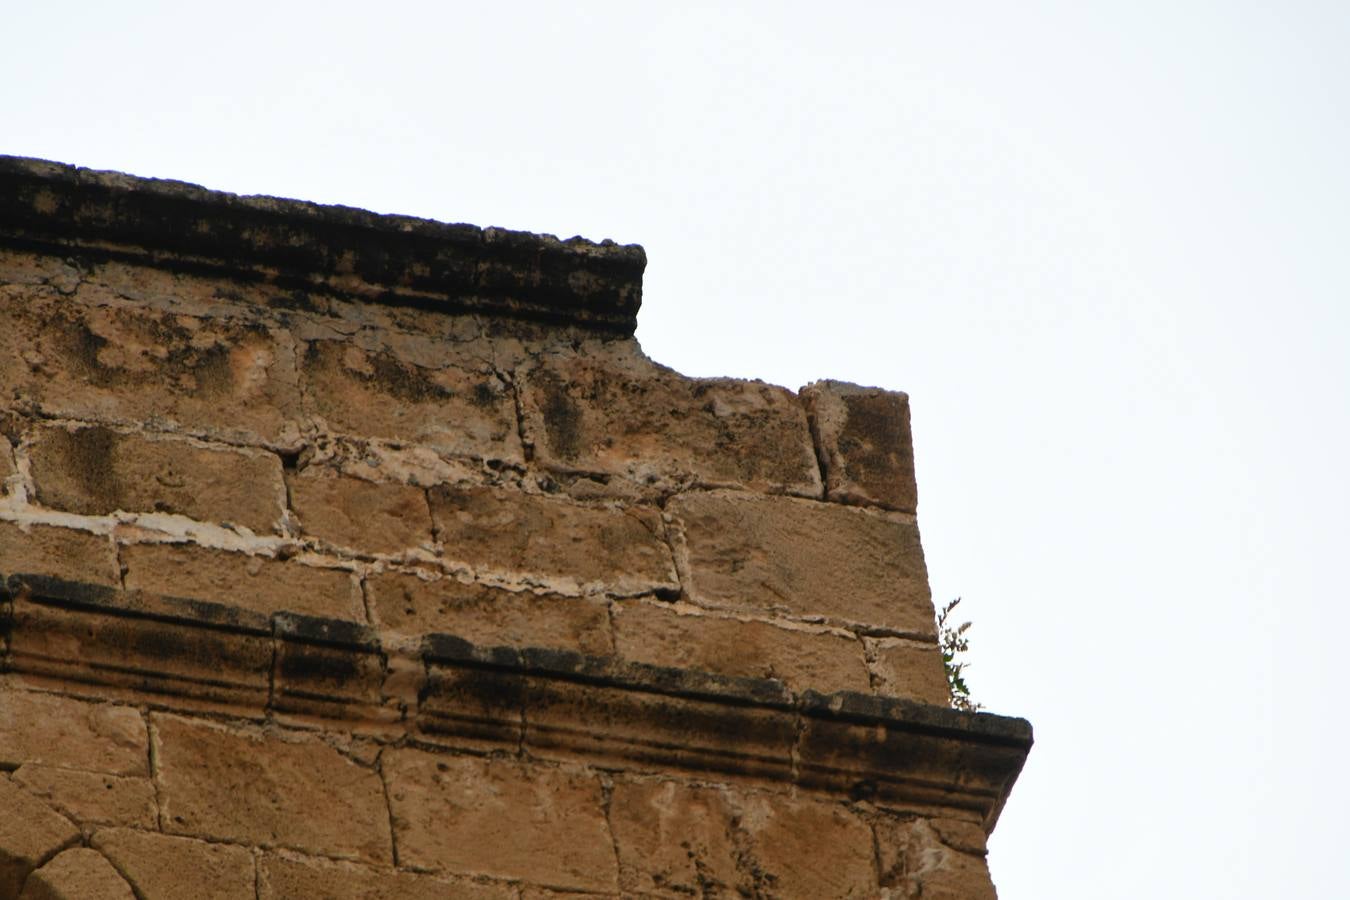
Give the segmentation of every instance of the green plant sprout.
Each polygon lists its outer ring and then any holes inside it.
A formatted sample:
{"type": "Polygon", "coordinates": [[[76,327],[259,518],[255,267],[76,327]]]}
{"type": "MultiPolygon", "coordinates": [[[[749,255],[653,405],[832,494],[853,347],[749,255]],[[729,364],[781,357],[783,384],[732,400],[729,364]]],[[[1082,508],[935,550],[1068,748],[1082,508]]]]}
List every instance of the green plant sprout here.
{"type": "Polygon", "coordinates": [[[949,617],[960,602],[959,596],[945,605],[937,614],[936,621],[944,668],[949,686],[950,701],[953,708],[973,712],[981,709],[982,705],[973,701],[963,672],[971,665],[966,661],[958,661],[957,656],[969,651],[969,640],[965,635],[972,624],[969,620],[955,627],[948,624],[949,617]]]}

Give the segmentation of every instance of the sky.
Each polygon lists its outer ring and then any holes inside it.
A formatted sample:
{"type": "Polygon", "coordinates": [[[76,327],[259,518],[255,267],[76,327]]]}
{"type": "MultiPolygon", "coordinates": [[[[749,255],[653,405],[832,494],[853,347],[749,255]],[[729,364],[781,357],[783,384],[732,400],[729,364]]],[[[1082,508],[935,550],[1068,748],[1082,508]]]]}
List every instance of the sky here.
{"type": "Polygon", "coordinates": [[[1350,485],[1350,4],[1309,2],[730,3],[121,3],[9,3],[0,66],[0,152],[430,218],[643,244],[649,257],[638,337],[651,357],[688,374],[757,378],[794,388],[827,376],[910,393],[924,542],[936,600],[959,597],[971,640],[969,684],[987,710],[1030,718],[1038,740],[991,841],[990,865],[1002,899],[1346,897],[1345,666],[1350,485]]]}

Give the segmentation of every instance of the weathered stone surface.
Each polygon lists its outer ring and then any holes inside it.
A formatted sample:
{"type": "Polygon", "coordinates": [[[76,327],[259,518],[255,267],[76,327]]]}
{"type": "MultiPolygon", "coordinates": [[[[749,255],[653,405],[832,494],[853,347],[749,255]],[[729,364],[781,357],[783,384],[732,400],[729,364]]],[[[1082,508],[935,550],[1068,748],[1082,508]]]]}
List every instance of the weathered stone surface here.
{"type": "Polygon", "coordinates": [[[469,880],[362,867],[357,865],[289,855],[267,854],[262,857],[259,900],[292,900],[296,898],[324,898],[328,900],[443,900],[449,898],[468,900],[516,900],[515,888],[504,884],[477,883],[469,880]]]}
{"type": "Polygon", "coordinates": [[[890,638],[875,639],[866,637],[872,663],[871,668],[878,681],[878,693],[888,696],[909,698],[936,705],[947,706],[950,701],[949,687],[943,667],[941,653],[936,643],[890,638]]]}
{"type": "Polygon", "coordinates": [[[133,708],[109,703],[90,703],[39,692],[20,689],[0,683],[0,768],[16,768],[26,763],[76,769],[114,775],[147,776],[148,747],[146,727],[140,712],[133,708]]]}
{"type": "Polygon", "coordinates": [[[301,358],[307,405],[334,430],[349,434],[424,445],[446,453],[522,464],[524,460],[516,419],[515,404],[510,387],[494,373],[445,365],[432,369],[404,359],[387,349],[366,350],[350,341],[319,340],[309,343],[301,358]]]}
{"type": "Polygon", "coordinates": [[[506,574],[569,593],[597,588],[627,594],[679,588],[670,553],[661,536],[660,516],[653,510],[588,506],[501,488],[440,486],[429,491],[433,518],[447,559],[464,563],[478,571],[506,574]]]}
{"type": "Polygon", "coordinates": [[[358,580],[347,570],[315,567],[296,560],[281,561],[264,557],[200,547],[184,543],[125,544],[121,549],[127,589],[209,601],[268,614],[282,610],[351,621],[365,621],[365,613],[358,580]]]}
{"type": "Polygon", "coordinates": [[[834,381],[821,381],[803,388],[800,393],[810,417],[812,431],[824,466],[826,494],[829,499],[853,504],[874,505],[909,512],[915,512],[917,496],[908,398],[906,394],[834,381]]]}
{"type": "Polygon", "coordinates": [[[613,653],[607,605],[602,600],[510,591],[447,577],[429,581],[408,573],[389,572],[371,576],[366,581],[374,614],[381,627],[411,634],[448,633],[482,646],[561,647],[600,657],[613,653]]]}
{"type": "Polygon", "coordinates": [[[34,401],[47,413],[75,419],[133,424],[151,422],[163,429],[221,438],[231,442],[290,446],[296,442],[299,393],[295,383],[294,352],[289,336],[258,321],[246,322],[201,318],[130,306],[89,306],[56,295],[55,289],[3,285],[0,294],[0,399],[34,401]]]}
{"type": "Polygon", "coordinates": [[[164,715],[153,716],[163,822],[165,832],[260,845],[290,847],[310,853],[382,863],[391,863],[390,833],[383,789],[378,776],[315,738],[294,736],[289,740],[252,731],[232,731],[221,726],[164,715]]]}
{"type": "Polygon", "coordinates": [[[11,444],[6,436],[0,434],[0,497],[10,492],[9,479],[17,473],[11,444]]]}
{"type": "Polygon", "coordinates": [[[60,527],[41,525],[22,526],[12,522],[0,521],[0,574],[36,574],[110,586],[119,585],[118,565],[113,542],[106,536],[60,527]]]}
{"type": "Polygon", "coordinates": [[[746,854],[753,860],[753,873],[757,893],[768,896],[812,898],[876,898],[877,890],[872,832],[868,825],[842,805],[781,795],[745,794],[739,799],[739,827],[743,835],[746,854]]]}
{"type": "Polygon", "coordinates": [[[751,895],[753,887],[751,873],[737,870],[738,851],[733,838],[735,814],[720,789],[688,785],[676,781],[618,782],[613,787],[609,817],[619,860],[621,889],[630,894],[717,896],[751,895]]]}
{"type": "Polygon", "coordinates": [[[27,448],[38,503],[54,509],[89,515],[105,515],[116,511],[177,513],[201,522],[241,524],[257,533],[273,532],[285,509],[285,495],[280,458],[272,453],[219,446],[209,448],[190,441],[120,433],[103,426],[95,425],[71,428],[43,427],[27,448]]]}
{"type": "Polygon", "coordinates": [[[793,498],[715,492],[685,494],[673,499],[666,508],[678,524],[690,600],[711,607],[762,611],[775,610],[922,635],[934,634],[934,616],[917,526],[900,514],[883,513],[793,498]]]}
{"type": "Polygon", "coordinates": [[[525,374],[522,406],[526,431],[538,462],[554,470],[622,475],[637,482],[668,487],[693,484],[785,491],[819,497],[819,472],[804,413],[791,392],[768,384],[727,379],[690,379],[648,361],[633,344],[612,344],[588,353],[570,353],[550,356],[525,374]]]}
{"type": "Polygon", "coordinates": [[[17,897],[29,873],[62,848],[80,840],[80,830],[71,822],[51,809],[48,805],[0,773],[0,850],[0,897],[17,897]]]}
{"type": "Polygon", "coordinates": [[[174,900],[191,897],[195,900],[256,900],[253,856],[246,848],[180,837],[120,828],[105,828],[96,832],[91,841],[92,846],[104,854],[129,883],[141,900],[174,900]]]}
{"type": "Polygon", "coordinates": [[[368,482],[350,478],[321,476],[308,471],[288,479],[292,504],[304,533],[325,542],[365,553],[395,554],[429,543],[431,539],[431,522],[425,493],[419,488],[400,484],[368,482]]]}
{"type": "Polygon", "coordinates": [[[927,820],[904,820],[887,818],[876,823],[876,830],[881,886],[895,898],[918,898],[938,900],[996,900],[996,895],[985,860],[981,854],[960,852],[942,843],[938,834],[927,820]]]}
{"type": "Polygon", "coordinates": [[[32,764],[25,764],[13,773],[13,779],[34,794],[82,825],[112,824],[149,828],[157,828],[157,813],[153,786],[149,778],[119,776],[32,764]]]}
{"type": "Polygon", "coordinates": [[[861,645],[857,640],[833,634],[788,629],[764,622],[750,622],[698,614],[687,606],[675,607],[667,604],[638,601],[616,605],[614,615],[615,644],[619,656],[633,661],[669,667],[688,668],[734,676],[777,679],[793,690],[812,689],[826,693],[844,690],[867,692],[870,688],[861,645]]]}
{"type": "Polygon", "coordinates": [[[594,775],[506,760],[435,755],[415,750],[387,751],[383,760],[401,865],[522,880],[546,886],[590,890],[616,890],[617,874],[614,850],[604,816],[601,784],[594,775]]]}
{"type": "Polygon", "coordinates": [[[92,849],[80,847],[65,850],[30,875],[19,900],[131,900],[137,900],[130,887],[102,854],[92,849]]]}

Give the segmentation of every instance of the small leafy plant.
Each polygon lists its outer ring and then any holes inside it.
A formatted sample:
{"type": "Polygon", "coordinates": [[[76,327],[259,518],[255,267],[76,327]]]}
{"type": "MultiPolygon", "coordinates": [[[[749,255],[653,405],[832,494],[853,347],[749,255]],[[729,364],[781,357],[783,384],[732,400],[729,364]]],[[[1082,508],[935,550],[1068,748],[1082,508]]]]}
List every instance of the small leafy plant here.
{"type": "Polygon", "coordinates": [[[958,661],[958,656],[969,651],[969,639],[965,636],[972,624],[969,620],[956,627],[949,623],[951,615],[962,599],[958,597],[945,605],[937,614],[936,621],[945,673],[948,681],[952,707],[967,711],[978,711],[982,705],[973,701],[963,673],[971,665],[964,661],[958,661]]]}

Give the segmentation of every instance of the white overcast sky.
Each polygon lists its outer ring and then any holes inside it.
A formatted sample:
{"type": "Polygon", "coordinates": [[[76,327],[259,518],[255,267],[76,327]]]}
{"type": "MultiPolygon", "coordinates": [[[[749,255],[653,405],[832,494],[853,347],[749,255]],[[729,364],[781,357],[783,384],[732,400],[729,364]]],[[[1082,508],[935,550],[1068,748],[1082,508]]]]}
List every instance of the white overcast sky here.
{"type": "Polygon", "coordinates": [[[1002,899],[1350,897],[1346,849],[1346,651],[1350,251],[1350,5],[1343,2],[696,3],[60,3],[5,3],[0,22],[0,152],[461,222],[643,243],[650,258],[638,335],[650,356],[689,374],[756,377],[793,387],[827,376],[911,393],[924,537],[936,599],[962,596],[972,636],[972,689],[990,710],[1029,717],[1038,742],[992,840],[991,865],[1002,899]]]}

